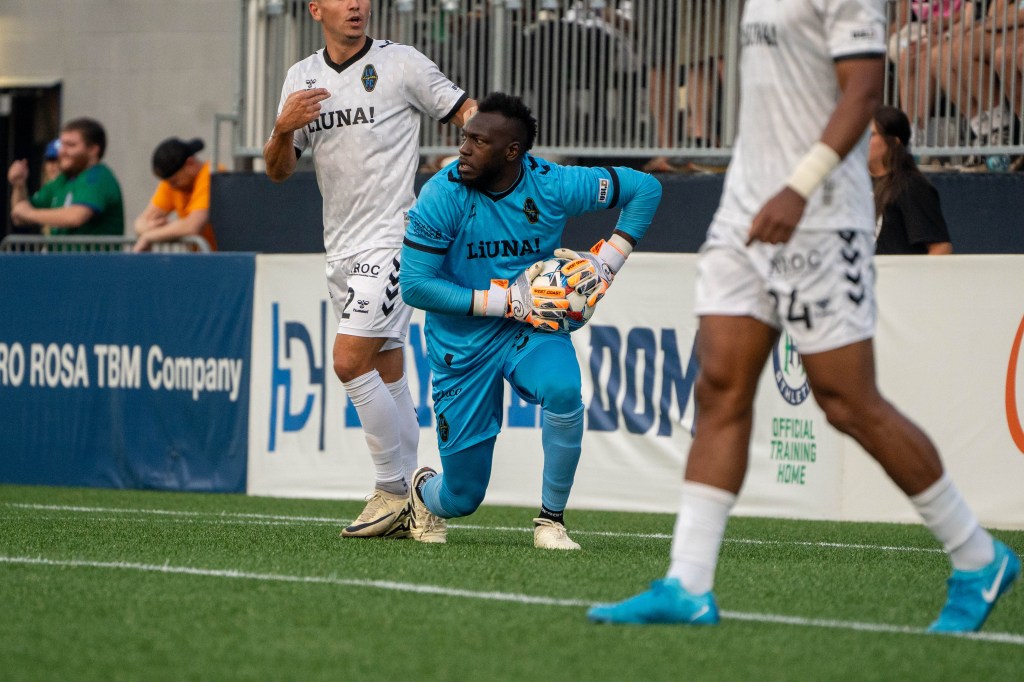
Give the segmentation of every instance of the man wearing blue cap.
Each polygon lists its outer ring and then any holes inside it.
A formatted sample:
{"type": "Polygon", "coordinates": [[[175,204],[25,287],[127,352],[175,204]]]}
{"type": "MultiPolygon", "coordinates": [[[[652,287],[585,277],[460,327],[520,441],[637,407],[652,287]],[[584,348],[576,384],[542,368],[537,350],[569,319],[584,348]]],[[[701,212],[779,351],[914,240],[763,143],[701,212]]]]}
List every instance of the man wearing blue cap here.
{"type": "Polygon", "coordinates": [[[42,172],[42,184],[45,184],[54,179],[60,174],[59,158],[60,144],[60,138],[55,138],[48,143],[44,152],[42,172]]]}

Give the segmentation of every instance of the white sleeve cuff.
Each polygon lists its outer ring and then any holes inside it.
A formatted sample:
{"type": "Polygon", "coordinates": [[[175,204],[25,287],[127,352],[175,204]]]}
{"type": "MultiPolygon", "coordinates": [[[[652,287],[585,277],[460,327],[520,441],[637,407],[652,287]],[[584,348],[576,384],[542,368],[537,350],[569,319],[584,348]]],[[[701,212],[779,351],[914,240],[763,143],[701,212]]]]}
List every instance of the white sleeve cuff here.
{"type": "Polygon", "coordinates": [[[504,280],[491,280],[490,288],[486,290],[473,290],[473,316],[504,317],[507,309],[507,296],[508,282],[504,280]]]}
{"type": "Polygon", "coordinates": [[[602,240],[595,254],[600,259],[606,263],[612,274],[616,274],[623,266],[627,258],[630,254],[633,248],[629,241],[617,234],[613,234],[607,241],[602,240]]]}

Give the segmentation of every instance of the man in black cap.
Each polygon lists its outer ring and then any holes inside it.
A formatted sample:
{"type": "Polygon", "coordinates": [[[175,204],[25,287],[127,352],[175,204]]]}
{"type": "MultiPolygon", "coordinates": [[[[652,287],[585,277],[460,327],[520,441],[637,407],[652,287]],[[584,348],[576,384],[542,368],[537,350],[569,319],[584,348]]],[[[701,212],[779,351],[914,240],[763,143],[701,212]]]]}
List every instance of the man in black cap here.
{"type": "Polygon", "coordinates": [[[133,251],[147,251],[154,242],[172,241],[188,235],[201,235],[210,245],[211,249],[216,249],[216,242],[209,220],[210,188],[210,162],[201,162],[195,155],[204,148],[203,140],[196,138],[186,141],[172,137],[161,142],[154,151],[152,161],[153,172],[161,180],[149,204],[138,217],[134,224],[138,238],[133,251]],[[168,218],[171,212],[176,213],[176,219],[172,221],[168,218]]]}

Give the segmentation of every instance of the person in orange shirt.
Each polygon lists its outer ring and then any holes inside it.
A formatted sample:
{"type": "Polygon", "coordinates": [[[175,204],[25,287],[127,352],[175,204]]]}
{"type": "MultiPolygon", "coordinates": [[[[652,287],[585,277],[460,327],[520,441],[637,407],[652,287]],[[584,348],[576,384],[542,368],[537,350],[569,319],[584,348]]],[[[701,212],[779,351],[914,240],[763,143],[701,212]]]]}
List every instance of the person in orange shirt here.
{"type": "Polygon", "coordinates": [[[161,142],[154,151],[152,162],[153,173],[161,180],[149,204],[135,221],[134,225],[138,238],[133,248],[136,252],[149,250],[153,243],[175,240],[188,235],[200,235],[209,243],[211,250],[216,250],[216,242],[212,227],[209,222],[211,162],[201,162],[195,155],[204,148],[204,142],[198,138],[187,141],[172,137],[161,142]],[[176,216],[176,220],[168,220],[172,211],[176,216]]]}

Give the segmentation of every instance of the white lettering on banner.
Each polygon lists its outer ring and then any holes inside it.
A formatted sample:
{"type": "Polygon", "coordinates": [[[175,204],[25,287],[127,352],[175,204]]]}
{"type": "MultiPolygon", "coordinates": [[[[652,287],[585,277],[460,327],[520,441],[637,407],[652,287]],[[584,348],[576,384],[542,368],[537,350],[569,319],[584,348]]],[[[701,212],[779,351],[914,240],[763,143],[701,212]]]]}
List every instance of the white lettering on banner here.
{"type": "MultiPolygon", "coordinates": [[[[28,345],[27,362],[25,347],[17,342],[9,344],[0,342],[0,386],[20,387],[28,374],[27,386],[47,388],[90,388],[89,351],[84,344],[33,343],[28,345]]],[[[204,357],[164,357],[161,347],[153,345],[147,355],[147,378],[149,387],[155,390],[179,390],[191,392],[193,400],[198,400],[201,393],[226,392],[232,402],[237,401],[242,385],[243,359],[204,357]]],[[[142,387],[142,347],[138,345],[96,344],[91,347],[95,362],[95,382],[99,389],[138,389],[142,387]]]]}
{"type": "Polygon", "coordinates": [[[108,344],[98,344],[92,347],[98,363],[97,378],[97,385],[102,388],[139,388],[141,384],[141,348],[137,346],[131,346],[108,344]]]}
{"type": "Polygon", "coordinates": [[[21,385],[24,377],[25,367],[25,358],[24,349],[20,343],[16,342],[10,345],[4,343],[0,343],[0,385],[17,387],[21,385]]]}
{"type": "Polygon", "coordinates": [[[235,402],[238,397],[241,385],[243,359],[221,358],[179,357],[164,356],[161,346],[155,345],[149,349],[146,362],[148,383],[153,390],[176,390],[191,391],[193,401],[198,399],[201,392],[228,392],[230,401],[235,402]]]}
{"type": "Polygon", "coordinates": [[[44,386],[52,388],[59,386],[66,388],[89,385],[85,348],[81,345],[64,344],[59,346],[55,343],[48,344],[32,343],[29,348],[29,386],[44,386]]]}

